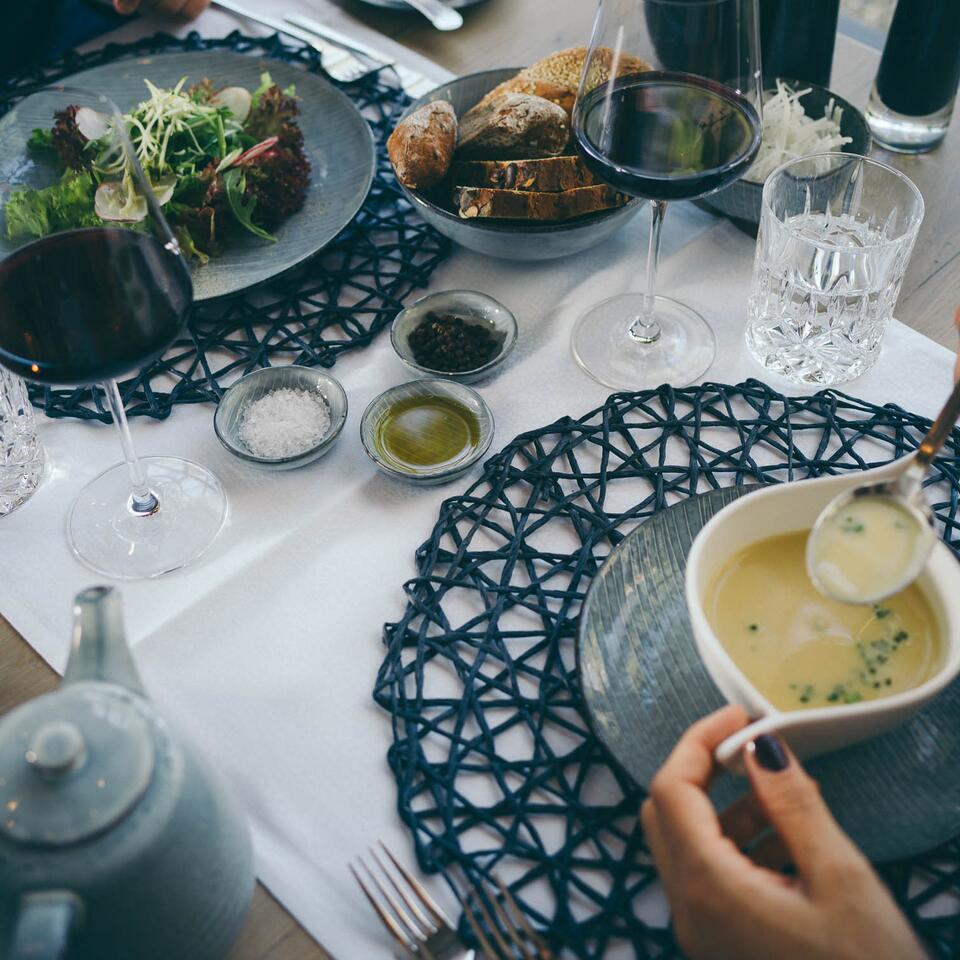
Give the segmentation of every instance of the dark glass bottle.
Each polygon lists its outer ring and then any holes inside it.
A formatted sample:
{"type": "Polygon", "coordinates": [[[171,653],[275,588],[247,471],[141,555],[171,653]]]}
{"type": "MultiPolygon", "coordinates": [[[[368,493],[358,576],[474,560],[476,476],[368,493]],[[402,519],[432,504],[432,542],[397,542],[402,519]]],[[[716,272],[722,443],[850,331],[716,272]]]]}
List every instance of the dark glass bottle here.
{"type": "Polygon", "coordinates": [[[829,87],[837,28],[839,0],[759,0],[761,59],[765,88],[773,87],[775,78],[782,77],[829,87]]]}
{"type": "Polygon", "coordinates": [[[866,115],[875,139],[883,146],[903,152],[920,152],[930,149],[942,140],[946,134],[960,78],[960,0],[899,0],[891,25],[866,115]]]}

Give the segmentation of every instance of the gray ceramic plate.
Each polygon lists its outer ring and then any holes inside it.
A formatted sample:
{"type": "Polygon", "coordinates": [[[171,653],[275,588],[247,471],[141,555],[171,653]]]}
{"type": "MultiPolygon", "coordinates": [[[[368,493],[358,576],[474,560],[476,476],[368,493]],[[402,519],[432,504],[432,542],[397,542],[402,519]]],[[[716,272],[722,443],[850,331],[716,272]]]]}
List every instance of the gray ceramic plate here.
{"type": "MultiPolygon", "coordinates": [[[[160,86],[172,86],[186,75],[193,82],[207,76],[217,85],[239,85],[252,90],[258,86],[261,73],[266,70],[283,87],[294,84],[301,99],[300,123],[312,168],[311,183],[304,207],[276,230],[277,244],[250,236],[233,239],[220,256],[192,269],[195,301],[202,301],[236,292],[266,280],[298,264],[324,247],[352,220],[367,196],[375,173],[376,153],[371,129],[351,101],[322,78],[280,62],[221,50],[163,54],[108,64],[72,75],[66,83],[111,97],[124,112],[146,98],[145,77],[160,86]]],[[[48,116],[37,116],[35,126],[49,127],[53,119],[48,116]]],[[[30,97],[17,108],[20,113],[30,112],[30,97]]]]}
{"type": "MultiPolygon", "coordinates": [[[[581,684],[593,728],[611,754],[639,785],[647,785],[684,730],[694,721],[725,703],[699,659],[689,626],[684,597],[684,560],[695,535],[714,513],[751,488],[728,488],[689,499],[662,512],[636,529],[613,552],[591,585],[581,617],[578,645],[581,684]]],[[[960,684],[958,680],[908,724],[884,736],[810,762],[808,766],[842,826],[872,860],[885,861],[917,854],[960,835],[960,684]]],[[[713,798],[721,807],[744,790],[743,781],[724,774],[717,783],[713,798]]]]}

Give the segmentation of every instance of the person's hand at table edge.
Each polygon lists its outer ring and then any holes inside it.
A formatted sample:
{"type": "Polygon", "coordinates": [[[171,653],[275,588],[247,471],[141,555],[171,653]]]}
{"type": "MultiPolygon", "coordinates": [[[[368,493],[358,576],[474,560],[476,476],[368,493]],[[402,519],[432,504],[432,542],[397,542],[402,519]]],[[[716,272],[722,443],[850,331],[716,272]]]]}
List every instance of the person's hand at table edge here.
{"type": "Polygon", "coordinates": [[[654,779],[641,813],[645,834],[669,900],[677,939],[691,960],[921,960],[927,956],[911,928],[871,866],[843,832],[822,799],[818,787],[779,738],[763,735],[748,746],[744,756],[752,791],[718,816],[706,792],[717,771],[713,752],[721,742],[749,721],[739,706],[729,706],[699,721],[687,731],[654,779]],[[794,876],[780,872],[787,865],[795,867],[794,876]]]}
{"type": "Polygon", "coordinates": [[[137,11],[152,12],[189,19],[197,18],[210,5],[210,0],[113,0],[114,10],[123,15],[128,15],[137,11]]]}

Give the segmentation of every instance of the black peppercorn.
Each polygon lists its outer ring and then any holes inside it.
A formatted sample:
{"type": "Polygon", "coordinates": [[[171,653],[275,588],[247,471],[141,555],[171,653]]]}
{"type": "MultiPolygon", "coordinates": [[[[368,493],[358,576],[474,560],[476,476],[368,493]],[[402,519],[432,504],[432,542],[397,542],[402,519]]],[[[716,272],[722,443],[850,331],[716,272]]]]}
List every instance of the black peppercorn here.
{"type": "Polygon", "coordinates": [[[441,316],[429,312],[409,335],[408,342],[417,365],[439,372],[467,372],[482,366],[494,358],[503,344],[504,335],[497,332],[487,323],[481,320],[467,320],[451,314],[441,316]]]}

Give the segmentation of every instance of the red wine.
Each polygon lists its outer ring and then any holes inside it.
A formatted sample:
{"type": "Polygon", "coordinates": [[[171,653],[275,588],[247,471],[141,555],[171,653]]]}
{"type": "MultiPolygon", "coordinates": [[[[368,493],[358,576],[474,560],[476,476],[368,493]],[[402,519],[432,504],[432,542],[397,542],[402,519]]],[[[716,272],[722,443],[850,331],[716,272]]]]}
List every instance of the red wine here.
{"type": "Polygon", "coordinates": [[[157,358],[183,328],[192,299],[192,287],[188,270],[179,256],[166,250],[154,237],[123,228],[88,228],[51,235],[16,250],[0,266],[0,363],[26,379],[47,383],[82,384],[110,379],[136,370],[157,358]]]}
{"type": "Polygon", "coordinates": [[[575,133],[586,162],[598,176],[626,194],[657,200],[692,199],[719,189],[741,176],[755,157],[760,144],[760,120],[756,109],[744,98],[720,84],[685,73],[652,71],[620,78],[612,85],[604,84],[582,97],[576,108],[575,133]]]}

